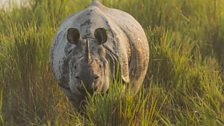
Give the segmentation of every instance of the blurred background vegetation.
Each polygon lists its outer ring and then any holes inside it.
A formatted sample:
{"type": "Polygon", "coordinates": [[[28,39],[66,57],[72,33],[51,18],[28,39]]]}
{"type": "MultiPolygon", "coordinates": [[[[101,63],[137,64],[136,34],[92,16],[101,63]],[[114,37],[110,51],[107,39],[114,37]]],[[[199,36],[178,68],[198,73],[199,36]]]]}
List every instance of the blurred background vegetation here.
{"type": "Polygon", "coordinates": [[[187,126],[191,125],[224,126],[224,15],[224,0],[101,0],[102,3],[107,6],[120,9],[129,13],[138,20],[143,27],[147,35],[150,48],[150,63],[147,76],[141,90],[136,97],[126,96],[121,98],[119,94],[119,82],[115,82],[117,86],[112,86],[108,95],[91,97],[88,104],[85,119],[76,112],[58,87],[50,67],[49,58],[49,49],[53,38],[61,22],[70,15],[88,6],[91,0],[30,0],[30,5],[25,7],[14,7],[9,10],[1,10],[0,13],[0,118],[0,125],[6,126],[21,125],[43,126],[82,125],[110,126],[115,125],[139,125],[143,126],[154,125],[163,125],[167,126],[174,125],[187,126]]]}

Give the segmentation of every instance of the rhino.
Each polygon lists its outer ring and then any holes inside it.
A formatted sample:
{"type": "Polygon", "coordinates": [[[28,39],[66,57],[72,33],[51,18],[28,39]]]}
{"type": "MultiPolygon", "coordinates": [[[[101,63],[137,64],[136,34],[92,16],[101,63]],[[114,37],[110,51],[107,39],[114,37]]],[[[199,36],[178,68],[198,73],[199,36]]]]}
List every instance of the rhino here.
{"type": "Polygon", "coordinates": [[[86,97],[86,90],[92,94],[95,92],[106,92],[109,88],[110,81],[114,79],[118,66],[120,71],[120,77],[123,83],[129,87],[131,94],[136,94],[143,82],[148,69],[149,57],[149,45],[144,31],[140,24],[129,14],[120,10],[107,7],[97,1],[93,1],[87,8],[72,15],[63,21],[56,34],[52,43],[50,53],[50,59],[53,72],[59,85],[65,94],[77,109],[78,107],[79,109],[86,97]]]}

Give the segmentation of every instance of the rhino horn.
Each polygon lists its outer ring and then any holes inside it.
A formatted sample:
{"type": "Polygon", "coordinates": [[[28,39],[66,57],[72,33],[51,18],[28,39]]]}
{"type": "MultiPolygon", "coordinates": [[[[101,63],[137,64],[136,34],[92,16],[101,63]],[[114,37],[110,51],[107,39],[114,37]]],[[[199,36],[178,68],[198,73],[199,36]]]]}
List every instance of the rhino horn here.
{"type": "Polygon", "coordinates": [[[91,57],[89,47],[89,42],[90,41],[86,40],[86,45],[85,54],[85,58],[87,63],[90,63],[91,59],[91,57]]]}

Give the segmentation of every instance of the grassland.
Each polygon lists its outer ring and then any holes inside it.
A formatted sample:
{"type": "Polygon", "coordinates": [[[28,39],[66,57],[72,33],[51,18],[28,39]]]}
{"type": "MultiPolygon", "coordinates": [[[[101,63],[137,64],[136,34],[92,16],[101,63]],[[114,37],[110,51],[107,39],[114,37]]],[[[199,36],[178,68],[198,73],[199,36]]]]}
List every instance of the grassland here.
{"type": "Polygon", "coordinates": [[[124,97],[119,97],[119,82],[116,82],[107,95],[101,96],[94,96],[90,98],[86,113],[86,119],[83,119],[73,108],[59,88],[52,73],[49,62],[49,50],[52,39],[63,19],[72,14],[86,7],[90,2],[90,0],[31,0],[31,4],[29,7],[15,8],[9,11],[0,10],[0,110],[0,125],[7,126],[22,125],[42,126],[82,125],[86,124],[100,126],[125,125],[130,125],[134,126],[138,125],[145,126],[153,125],[176,126],[224,126],[224,19],[224,0],[119,0],[101,0],[102,3],[110,7],[118,8],[132,14],[142,25],[148,37],[150,48],[150,63],[147,76],[143,87],[136,97],[132,97],[128,94],[124,97]]]}

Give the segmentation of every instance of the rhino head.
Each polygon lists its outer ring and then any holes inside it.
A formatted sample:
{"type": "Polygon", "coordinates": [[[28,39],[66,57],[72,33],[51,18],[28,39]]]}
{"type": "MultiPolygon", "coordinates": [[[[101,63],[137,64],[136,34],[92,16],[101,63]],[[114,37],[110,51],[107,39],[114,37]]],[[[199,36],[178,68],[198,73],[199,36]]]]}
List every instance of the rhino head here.
{"type": "Polygon", "coordinates": [[[68,61],[69,85],[70,89],[73,93],[77,93],[81,95],[85,94],[87,90],[90,94],[93,94],[93,92],[103,92],[108,90],[109,86],[109,82],[110,74],[108,61],[106,59],[106,51],[103,45],[107,40],[107,36],[106,31],[104,28],[100,28],[96,29],[94,33],[94,37],[84,37],[82,38],[78,29],[76,28],[69,28],[67,31],[67,39],[69,44],[75,45],[75,48],[72,50],[69,62],[68,61]]]}

